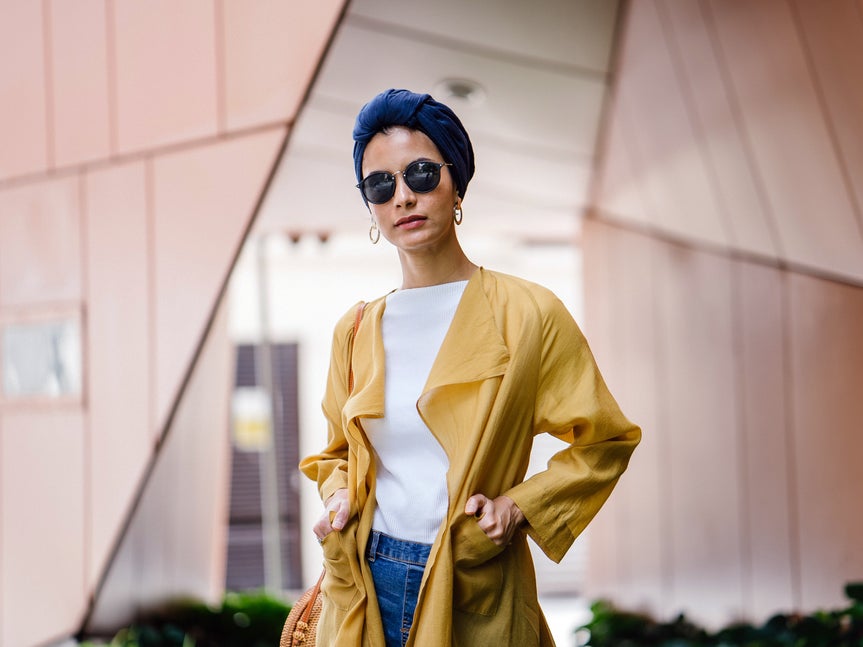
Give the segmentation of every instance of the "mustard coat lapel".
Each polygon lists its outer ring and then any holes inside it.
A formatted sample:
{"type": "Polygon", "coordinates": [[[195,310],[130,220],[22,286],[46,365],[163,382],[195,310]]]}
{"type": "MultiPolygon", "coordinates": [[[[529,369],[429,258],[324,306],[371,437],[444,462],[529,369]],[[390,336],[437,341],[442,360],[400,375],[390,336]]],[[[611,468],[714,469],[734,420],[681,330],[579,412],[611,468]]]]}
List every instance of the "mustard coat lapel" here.
{"type": "Polygon", "coordinates": [[[482,270],[478,270],[469,281],[427,380],[424,395],[438,388],[451,384],[463,384],[477,381],[503,374],[509,361],[509,352],[497,326],[482,280],[482,270]],[[483,340],[478,345],[476,340],[483,340]]]}
{"type": "MultiPolygon", "coordinates": [[[[433,432],[440,434],[442,429],[452,429],[451,425],[434,424],[435,418],[441,415],[440,406],[448,406],[445,394],[447,386],[466,385],[504,374],[509,363],[510,355],[495,321],[494,314],[485,291],[482,269],[470,279],[431,370],[418,404],[420,412],[433,432]]],[[[346,423],[362,417],[380,417],[384,416],[385,358],[381,324],[385,308],[385,297],[370,303],[367,307],[354,341],[353,362],[355,387],[344,408],[344,418],[346,423]]],[[[347,425],[350,434],[360,441],[358,425],[347,425]]],[[[438,439],[449,454],[447,438],[438,436],[438,439]]],[[[445,417],[452,418],[452,411],[445,417]]]]}
{"type": "MultiPolygon", "coordinates": [[[[346,401],[343,411],[343,420],[347,422],[363,417],[378,418],[384,416],[385,356],[381,325],[385,304],[385,297],[371,302],[367,305],[353,343],[352,360],[354,379],[354,389],[346,401]]],[[[350,425],[357,441],[362,439],[355,435],[358,429],[355,425],[350,425]]]]}
{"type": "MultiPolygon", "coordinates": [[[[457,450],[459,443],[458,433],[466,421],[485,416],[484,412],[476,410],[480,402],[474,395],[479,384],[487,379],[503,375],[509,363],[510,355],[498,328],[482,280],[482,270],[478,270],[469,281],[431,370],[418,404],[419,413],[453,462],[464,458],[457,450]],[[464,397],[457,397],[456,390],[461,391],[464,397]]],[[[494,400],[484,399],[481,406],[490,407],[494,400]]]]}

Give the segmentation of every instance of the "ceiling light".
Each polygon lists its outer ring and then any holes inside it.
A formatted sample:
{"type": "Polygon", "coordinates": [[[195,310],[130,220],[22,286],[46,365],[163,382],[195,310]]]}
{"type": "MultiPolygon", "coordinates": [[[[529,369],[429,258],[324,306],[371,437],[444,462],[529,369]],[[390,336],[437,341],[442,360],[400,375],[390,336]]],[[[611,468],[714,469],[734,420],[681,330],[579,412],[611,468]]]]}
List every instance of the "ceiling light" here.
{"type": "Polygon", "coordinates": [[[445,79],[436,84],[433,93],[435,98],[445,103],[449,101],[460,101],[468,103],[472,105],[479,105],[485,101],[486,93],[480,84],[472,80],[459,78],[453,78],[449,79],[445,79]]]}

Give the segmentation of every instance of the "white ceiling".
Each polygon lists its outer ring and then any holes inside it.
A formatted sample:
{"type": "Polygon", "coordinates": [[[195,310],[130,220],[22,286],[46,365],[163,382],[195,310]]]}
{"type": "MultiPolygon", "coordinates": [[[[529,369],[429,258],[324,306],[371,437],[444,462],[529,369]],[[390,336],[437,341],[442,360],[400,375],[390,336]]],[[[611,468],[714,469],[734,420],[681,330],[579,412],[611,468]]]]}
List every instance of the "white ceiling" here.
{"type": "Polygon", "coordinates": [[[369,216],[354,185],[351,133],[356,112],[376,93],[393,86],[429,93],[453,108],[471,133],[478,168],[464,200],[465,216],[474,231],[484,230],[525,242],[552,243],[576,241],[592,166],[598,125],[608,78],[608,64],[616,18],[618,0],[439,0],[433,3],[386,0],[353,0],[295,128],[257,222],[256,230],[298,233],[366,232],[369,216]],[[447,95],[441,83],[451,79],[466,79],[479,85],[483,99],[475,101],[447,95]]]}

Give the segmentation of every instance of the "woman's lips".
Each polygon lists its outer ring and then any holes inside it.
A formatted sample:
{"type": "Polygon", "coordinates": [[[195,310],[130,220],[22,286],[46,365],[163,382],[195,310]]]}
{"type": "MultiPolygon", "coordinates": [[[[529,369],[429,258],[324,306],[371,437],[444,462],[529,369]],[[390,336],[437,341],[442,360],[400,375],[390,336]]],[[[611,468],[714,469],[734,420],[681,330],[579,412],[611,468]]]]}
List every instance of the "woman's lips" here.
{"type": "Polygon", "coordinates": [[[417,227],[426,220],[426,217],[419,215],[413,215],[409,216],[403,217],[396,221],[395,226],[400,228],[411,229],[417,227]]]}

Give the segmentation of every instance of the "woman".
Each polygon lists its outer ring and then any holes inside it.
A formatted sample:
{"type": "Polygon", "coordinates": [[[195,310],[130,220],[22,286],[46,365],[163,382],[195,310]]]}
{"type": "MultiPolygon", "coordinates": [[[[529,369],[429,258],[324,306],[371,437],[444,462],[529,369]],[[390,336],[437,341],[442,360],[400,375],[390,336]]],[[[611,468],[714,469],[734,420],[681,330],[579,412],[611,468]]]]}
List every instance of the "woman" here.
{"type": "Polygon", "coordinates": [[[354,131],[354,159],[358,186],[372,216],[371,241],[381,236],[397,249],[402,272],[401,288],[366,305],[354,340],[356,308],[349,310],[335,328],[328,382],[323,407],[329,426],[327,447],[300,463],[302,471],[317,484],[327,510],[314,527],[325,558],[324,607],[318,629],[318,645],[418,646],[554,645],[539,605],[527,536],[558,562],[609,495],[640,438],[640,430],[623,416],[599,374],[587,344],[569,312],[551,292],[535,284],[475,266],[462,250],[455,231],[462,218],[462,200],[475,167],[470,139],[454,112],[428,95],[390,89],[373,98],[359,113],[354,131]],[[549,462],[546,470],[525,480],[533,436],[544,431],[567,443],[549,462]]]}

